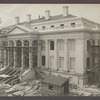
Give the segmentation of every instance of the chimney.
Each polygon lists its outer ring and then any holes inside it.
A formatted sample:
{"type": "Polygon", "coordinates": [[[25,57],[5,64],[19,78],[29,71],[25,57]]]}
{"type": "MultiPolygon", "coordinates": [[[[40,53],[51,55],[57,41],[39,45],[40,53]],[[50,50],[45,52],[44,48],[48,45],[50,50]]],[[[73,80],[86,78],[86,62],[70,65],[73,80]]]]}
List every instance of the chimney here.
{"type": "Polygon", "coordinates": [[[50,10],[46,10],[45,13],[45,18],[46,20],[50,19],[50,10]]]}
{"type": "Polygon", "coordinates": [[[68,9],[69,7],[68,6],[64,6],[63,9],[63,17],[68,16],[68,9]]]}
{"type": "Polygon", "coordinates": [[[31,20],[31,14],[27,14],[27,22],[30,22],[31,20]]]}
{"type": "Polygon", "coordinates": [[[15,23],[16,25],[19,24],[19,17],[15,17],[15,23]]]}

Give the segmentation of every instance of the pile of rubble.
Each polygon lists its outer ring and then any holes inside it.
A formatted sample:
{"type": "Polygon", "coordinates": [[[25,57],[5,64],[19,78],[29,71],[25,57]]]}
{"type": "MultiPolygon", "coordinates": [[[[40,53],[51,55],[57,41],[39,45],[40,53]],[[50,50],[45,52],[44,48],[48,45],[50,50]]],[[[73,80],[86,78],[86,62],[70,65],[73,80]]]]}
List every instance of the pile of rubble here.
{"type": "Polygon", "coordinates": [[[36,80],[32,80],[30,81],[30,80],[19,84],[17,84],[13,86],[5,84],[0,84],[0,96],[41,96],[41,82],[36,80]]]}
{"type": "Polygon", "coordinates": [[[73,90],[71,87],[70,91],[70,95],[73,96],[100,96],[100,91],[98,87],[94,85],[88,86],[90,85],[84,86],[79,86],[78,84],[77,88],[73,88],[73,90]]]}

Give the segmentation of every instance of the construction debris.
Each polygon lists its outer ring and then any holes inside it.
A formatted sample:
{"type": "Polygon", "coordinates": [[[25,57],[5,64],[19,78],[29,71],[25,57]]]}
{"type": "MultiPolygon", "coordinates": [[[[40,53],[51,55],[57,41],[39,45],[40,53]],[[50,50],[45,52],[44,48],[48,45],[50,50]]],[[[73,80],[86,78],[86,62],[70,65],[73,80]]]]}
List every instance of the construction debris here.
{"type": "Polygon", "coordinates": [[[3,94],[6,94],[6,96],[41,96],[41,86],[40,88],[41,84],[40,86],[41,82],[36,80],[30,80],[32,81],[27,82],[29,81],[25,82],[22,83],[18,84],[17,84],[13,86],[5,84],[0,84],[0,96],[3,96],[3,94]]]}
{"type": "MultiPolygon", "coordinates": [[[[3,84],[0,83],[0,96],[43,96],[42,94],[41,85],[41,81],[39,80],[28,80],[28,81],[21,83],[11,86],[11,85],[5,84],[1,83],[3,84]]],[[[78,85],[74,88],[70,87],[69,91],[69,95],[72,96],[100,96],[100,91],[98,87],[96,86],[98,85],[90,85],[82,86],[78,85]]]]}
{"type": "Polygon", "coordinates": [[[100,92],[99,88],[95,85],[94,85],[80,86],[78,84],[77,89],[70,89],[70,95],[71,95],[74,96],[72,95],[77,96],[100,96],[100,92]]]}

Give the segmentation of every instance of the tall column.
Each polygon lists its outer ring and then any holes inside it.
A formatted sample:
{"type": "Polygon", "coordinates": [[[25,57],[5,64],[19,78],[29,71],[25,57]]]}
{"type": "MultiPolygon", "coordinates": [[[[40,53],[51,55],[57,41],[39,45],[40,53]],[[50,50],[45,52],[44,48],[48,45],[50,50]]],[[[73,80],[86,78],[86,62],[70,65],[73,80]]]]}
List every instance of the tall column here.
{"type": "Polygon", "coordinates": [[[9,57],[10,53],[10,49],[9,48],[10,44],[8,40],[8,46],[7,50],[8,54],[8,65],[7,65],[9,68],[10,64],[10,55],[9,57]]]}
{"type": "Polygon", "coordinates": [[[49,50],[49,45],[48,40],[45,40],[45,44],[46,54],[46,68],[49,68],[49,59],[48,61],[49,57],[49,52],[48,48],[49,50]]]}
{"type": "Polygon", "coordinates": [[[64,69],[63,67],[64,71],[68,71],[68,43],[67,39],[64,39],[64,69]]]}
{"type": "Polygon", "coordinates": [[[38,67],[41,67],[41,41],[38,40],[38,67]]]}
{"type": "Polygon", "coordinates": [[[22,42],[21,55],[21,69],[25,68],[24,67],[24,63],[25,65],[24,60],[24,50],[23,45],[24,47],[24,41],[20,41],[22,42]]]}
{"type": "Polygon", "coordinates": [[[8,64],[8,48],[6,48],[6,67],[8,64]]]}
{"type": "Polygon", "coordinates": [[[32,51],[32,41],[29,41],[29,69],[32,69],[33,62],[32,51]]]}
{"type": "Polygon", "coordinates": [[[14,56],[14,69],[17,65],[17,50],[16,45],[16,41],[14,41],[14,50],[13,48],[14,56]]]}
{"type": "Polygon", "coordinates": [[[57,70],[58,66],[58,43],[56,38],[54,41],[54,59],[55,57],[54,64],[54,68],[53,69],[57,70]]]}

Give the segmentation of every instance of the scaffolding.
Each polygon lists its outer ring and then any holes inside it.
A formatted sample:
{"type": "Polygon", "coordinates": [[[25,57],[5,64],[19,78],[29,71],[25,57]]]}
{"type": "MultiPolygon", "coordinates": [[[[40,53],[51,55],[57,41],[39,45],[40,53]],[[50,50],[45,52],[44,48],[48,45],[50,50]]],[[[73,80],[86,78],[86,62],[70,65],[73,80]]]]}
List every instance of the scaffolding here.
{"type": "MultiPolygon", "coordinates": [[[[0,61],[2,66],[8,66],[8,61],[10,63],[9,67],[13,67],[14,65],[14,59],[15,61],[14,56],[14,51],[16,51],[17,53],[17,57],[16,55],[18,62],[20,59],[20,64],[21,62],[21,58],[22,60],[21,56],[19,60],[18,54],[18,49],[20,52],[19,56],[21,53],[23,49],[24,57],[27,59],[23,62],[26,63],[26,67],[28,65],[29,67],[29,52],[31,52],[32,56],[30,59],[31,59],[32,67],[36,67],[37,65],[37,61],[38,47],[38,40],[34,40],[37,41],[37,45],[33,46],[35,45],[31,45],[30,47],[30,43],[28,46],[21,46],[23,45],[19,46],[9,46],[5,45],[5,42],[4,44],[0,46],[0,50],[1,54],[0,55],[1,56],[0,59],[1,57],[0,61]]],[[[30,41],[34,41],[32,37],[32,34],[30,39],[32,40],[30,41]]],[[[20,67],[22,66],[18,63],[17,62],[17,66],[21,66],[20,67]]]]}
{"type": "Polygon", "coordinates": [[[99,77],[100,77],[99,72],[100,74],[100,46],[98,42],[96,45],[96,43],[92,41],[91,43],[90,39],[87,43],[87,48],[89,56],[87,59],[87,68],[88,82],[89,84],[96,83],[100,80],[99,77]]]}

